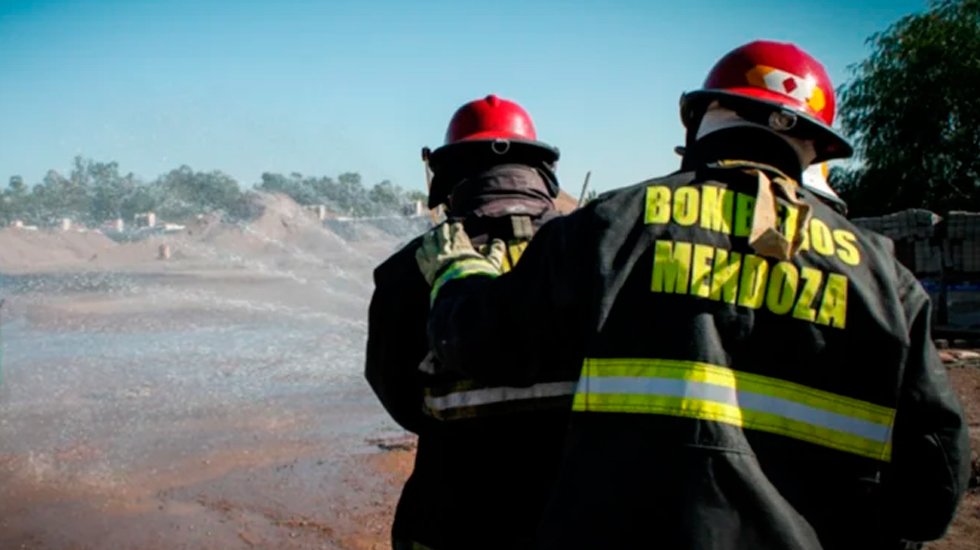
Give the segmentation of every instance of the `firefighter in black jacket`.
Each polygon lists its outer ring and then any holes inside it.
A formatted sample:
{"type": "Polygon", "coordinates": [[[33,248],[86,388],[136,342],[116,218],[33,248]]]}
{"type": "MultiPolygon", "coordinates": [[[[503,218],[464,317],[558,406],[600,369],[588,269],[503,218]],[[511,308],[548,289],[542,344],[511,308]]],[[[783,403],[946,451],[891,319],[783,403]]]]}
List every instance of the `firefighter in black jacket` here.
{"type": "MultiPolygon", "coordinates": [[[[388,412],[402,427],[419,435],[415,468],[405,486],[395,516],[392,535],[395,548],[430,548],[436,550],[520,548],[530,544],[550,491],[571,406],[575,377],[523,387],[484,385],[454,374],[438,374],[429,356],[425,328],[430,305],[430,291],[414,260],[421,236],[385,261],[373,274],[376,287],[369,309],[366,378],[388,412]]],[[[554,170],[560,151],[537,140],[532,120],[520,105],[492,95],[463,105],[453,116],[446,135],[446,144],[428,155],[433,174],[428,207],[447,206],[449,220],[461,220],[477,244],[497,238],[507,241],[504,270],[516,262],[537,227],[560,213],[555,207],[559,189],[554,170]]]]}
{"type": "Polygon", "coordinates": [[[689,131],[681,171],[605,194],[578,211],[545,224],[511,273],[497,276],[501,243],[494,242],[486,255],[473,251],[462,227],[444,223],[426,235],[416,260],[437,294],[429,322],[430,342],[442,366],[491,384],[525,384],[579,372],[572,416],[555,490],[540,526],[537,548],[546,550],[663,548],[678,549],[883,549],[943,537],[967,485],[969,454],[966,423],[930,336],[930,301],[918,280],[889,253],[886,239],[854,225],[798,184],[802,167],[852,155],[851,147],[832,130],[835,94],[822,64],[791,44],[757,41],[733,50],[715,65],[702,90],[683,95],[681,116],[689,131]],[[486,274],[456,281],[452,274],[465,269],[486,274]]]}

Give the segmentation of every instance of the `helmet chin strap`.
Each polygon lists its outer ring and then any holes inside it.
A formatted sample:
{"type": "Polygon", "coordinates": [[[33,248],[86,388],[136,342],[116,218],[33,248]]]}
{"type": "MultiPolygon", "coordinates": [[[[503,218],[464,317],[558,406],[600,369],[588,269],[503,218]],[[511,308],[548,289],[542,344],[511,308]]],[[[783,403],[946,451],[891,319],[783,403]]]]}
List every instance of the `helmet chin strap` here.
{"type": "Polygon", "coordinates": [[[806,170],[817,156],[813,141],[794,138],[776,130],[769,126],[750,121],[738,115],[735,111],[724,108],[716,101],[711,104],[706,111],[697,130],[695,142],[706,136],[721,130],[743,127],[748,127],[762,129],[778,136],[791,146],[800,160],[802,170],[806,170]]]}

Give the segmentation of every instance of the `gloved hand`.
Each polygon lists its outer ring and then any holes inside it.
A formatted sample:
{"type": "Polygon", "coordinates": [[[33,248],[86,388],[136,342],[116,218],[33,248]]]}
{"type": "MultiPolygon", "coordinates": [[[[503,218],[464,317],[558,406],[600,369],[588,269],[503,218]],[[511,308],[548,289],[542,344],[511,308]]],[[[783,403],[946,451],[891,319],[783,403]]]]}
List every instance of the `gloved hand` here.
{"type": "Polygon", "coordinates": [[[506,252],[506,246],[503,241],[496,239],[491,243],[486,255],[480,254],[474,247],[460,222],[446,222],[436,227],[425,235],[421,245],[416,252],[416,258],[419,268],[429,285],[433,287],[432,294],[433,301],[439,288],[448,281],[478,274],[482,275],[497,276],[502,272],[503,259],[506,252]]]}

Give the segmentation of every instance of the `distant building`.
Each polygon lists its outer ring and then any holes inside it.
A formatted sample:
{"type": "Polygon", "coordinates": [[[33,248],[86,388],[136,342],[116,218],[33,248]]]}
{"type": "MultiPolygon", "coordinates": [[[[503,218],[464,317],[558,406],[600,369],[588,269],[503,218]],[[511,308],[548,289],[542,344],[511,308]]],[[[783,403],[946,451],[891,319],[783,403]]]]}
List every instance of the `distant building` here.
{"type": "Polygon", "coordinates": [[[407,217],[420,217],[425,215],[426,210],[425,206],[422,201],[417,200],[410,204],[406,205],[403,209],[403,215],[407,217]]]}
{"type": "Polygon", "coordinates": [[[149,212],[145,213],[139,213],[134,216],[134,224],[137,227],[147,227],[152,228],[156,226],[156,217],[154,212],[149,212]]]}
{"type": "Polygon", "coordinates": [[[308,205],[303,208],[313,212],[317,217],[320,221],[324,221],[327,217],[327,209],[326,205],[321,204],[317,205],[308,205]]]}

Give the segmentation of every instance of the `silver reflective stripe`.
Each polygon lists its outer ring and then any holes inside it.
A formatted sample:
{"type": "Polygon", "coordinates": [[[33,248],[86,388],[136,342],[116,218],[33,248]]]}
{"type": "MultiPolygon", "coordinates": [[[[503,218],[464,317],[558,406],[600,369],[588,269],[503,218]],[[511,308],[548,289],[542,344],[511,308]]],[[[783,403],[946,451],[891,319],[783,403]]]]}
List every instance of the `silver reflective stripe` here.
{"type": "Polygon", "coordinates": [[[463,407],[471,407],[518,400],[543,398],[570,395],[574,394],[575,382],[553,382],[537,384],[527,387],[495,387],[456,392],[441,396],[425,396],[425,403],[430,409],[439,411],[463,407]]]}
{"type": "Polygon", "coordinates": [[[767,413],[882,443],[889,443],[892,429],[890,425],[881,424],[811,406],[791,400],[714,384],[675,378],[586,376],[580,379],[579,392],[591,395],[608,395],[667,396],[690,400],[707,401],[724,404],[744,410],[767,413]]]}

